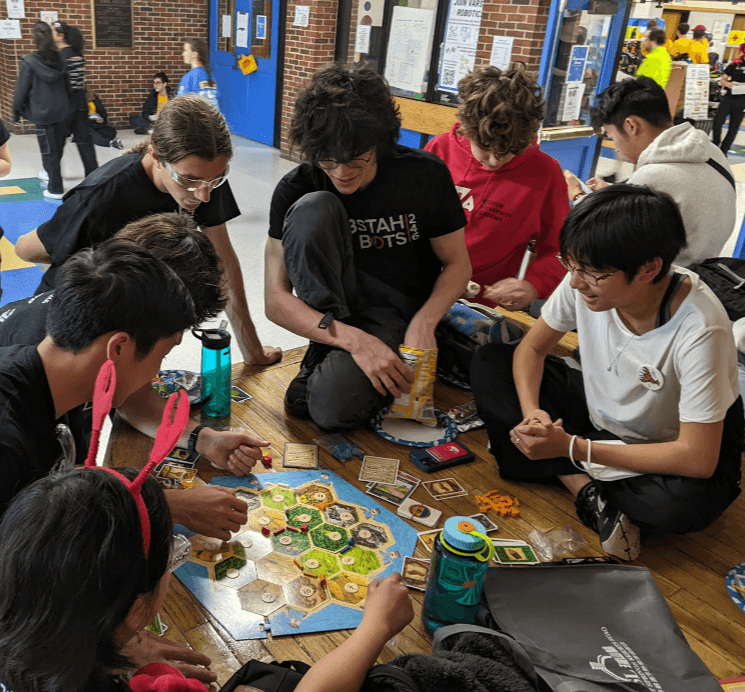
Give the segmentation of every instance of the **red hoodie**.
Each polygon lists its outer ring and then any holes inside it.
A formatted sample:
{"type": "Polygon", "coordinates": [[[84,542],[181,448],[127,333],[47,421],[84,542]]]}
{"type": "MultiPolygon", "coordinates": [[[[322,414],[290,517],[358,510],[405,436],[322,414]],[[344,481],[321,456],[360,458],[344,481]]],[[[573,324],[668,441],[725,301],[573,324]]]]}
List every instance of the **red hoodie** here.
{"type": "MultiPolygon", "coordinates": [[[[468,219],[465,231],[465,237],[473,269],[473,281],[488,287],[500,280],[516,276],[528,243],[535,236],[537,256],[529,267],[525,278],[536,288],[541,298],[547,297],[567,273],[556,258],[559,248],[559,231],[569,210],[567,186],[559,163],[534,144],[496,171],[488,171],[472,156],[468,140],[456,132],[457,122],[450,132],[437,136],[426,145],[425,149],[439,156],[448,166],[468,219]]],[[[475,301],[491,305],[480,293],[475,301]]]]}

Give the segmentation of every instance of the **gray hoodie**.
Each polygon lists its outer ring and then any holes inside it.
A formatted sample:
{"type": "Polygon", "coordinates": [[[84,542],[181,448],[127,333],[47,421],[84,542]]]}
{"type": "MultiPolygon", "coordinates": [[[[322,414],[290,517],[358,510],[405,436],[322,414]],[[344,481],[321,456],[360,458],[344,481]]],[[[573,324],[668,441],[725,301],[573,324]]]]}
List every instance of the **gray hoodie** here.
{"type": "Polygon", "coordinates": [[[712,158],[731,174],[731,170],[723,153],[709,141],[708,136],[688,123],[684,123],[665,130],[643,151],[638,160],[637,169],[628,179],[629,183],[648,186],[655,190],[668,193],[678,204],[685,226],[688,244],[675,259],[675,264],[687,266],[710,257],[720,256],[723,246],[733,232],[736,218],[736,199],[735,190],[722,174],[705,162],[712,158]]]}
{"type": "Polygon", "coordinates": [[[13,104],[14,117],[17,123],[21,116],[38,126],[49,125],[63,121],[68,114],[69,100],[64,62],[60,59],[57,65],[51,65],[43,60],[39,53],[35,52],[23,58],[17,82],[13,104]]]}

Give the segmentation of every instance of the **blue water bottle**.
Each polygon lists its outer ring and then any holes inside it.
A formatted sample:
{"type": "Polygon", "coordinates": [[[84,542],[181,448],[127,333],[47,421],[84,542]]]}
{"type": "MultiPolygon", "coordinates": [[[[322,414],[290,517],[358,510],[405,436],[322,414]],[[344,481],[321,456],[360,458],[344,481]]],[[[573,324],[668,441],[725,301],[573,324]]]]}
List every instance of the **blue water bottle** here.
{"type": "Polygon", "coordinates": [[[426,631],[431,634],[440,627],[456,623],[473,624],[480,604],[486,570],[495,552],[493,542],[487,537],[485,527],[473,518],[458,516],[448,519],[434,544],[424,602],[422,618],[426,631]]]}
{"type": "Polygon", "coordinates": [[[230,415],[231,400],[230,396],[231,384],[231,361],[230,348],[231,336],[224,328],[216,329],[193,329],[192,332],[202,343],[201,388],[203,405],[202,410],[205,415],[215,418],[222,418],[230,415]]]}

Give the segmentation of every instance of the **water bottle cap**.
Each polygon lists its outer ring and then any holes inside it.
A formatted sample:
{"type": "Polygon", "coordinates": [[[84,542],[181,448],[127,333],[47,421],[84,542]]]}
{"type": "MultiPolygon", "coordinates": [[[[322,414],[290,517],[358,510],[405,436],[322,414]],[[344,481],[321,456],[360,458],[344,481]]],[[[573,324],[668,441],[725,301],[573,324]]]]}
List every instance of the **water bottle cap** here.
{"type": "Polygon", "coordinates": [[[230,346],[231,340],[231,336],[227,331],[220,329],[192,329],[192,334],[202,342],[204,348],[212,350],[221,350],[230,346]]]}
{"type": "Polygon", "coordinates": [[[487,529],[478,521],[470,517],[456,516],[446,520],[443,530],[443,538],[446,543],[456,549],[467,551],[477,551],[484,547],[484,537],[470,534],[475,531],[481,534],[485,534],[487,529]]]}

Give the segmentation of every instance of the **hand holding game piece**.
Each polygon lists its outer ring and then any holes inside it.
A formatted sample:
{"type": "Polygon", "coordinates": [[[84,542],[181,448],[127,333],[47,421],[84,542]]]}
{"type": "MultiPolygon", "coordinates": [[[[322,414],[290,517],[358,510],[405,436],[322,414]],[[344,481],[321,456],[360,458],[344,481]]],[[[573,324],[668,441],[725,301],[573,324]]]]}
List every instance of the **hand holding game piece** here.
{"type": "Polygon", "coordinates": [[[381,582],[376,579],[371,580],[368,585],[367,597],[364,608],[363,619],[359,629],[374,629],[381,632],[383,643],[400,632],[407,625],[412,621],[414,614],[412,603],[408,589],[401,581],[401,575],[396,571],[381,582]]]}
{"type": "Polygon", "coordinates": [[[242,476],[250,473],[256,463],[262,456],[261,448],[269,446],[269,442],[242,430],[230,430],[216,431],[206,427],[202,431],[197,441],[198,451],[219,467],[227,470],[237,476],[242,476]]]}
{"type": "Polygon", "coordinates": [[[571,436],[564,431],[562,419],[558,419],[547,426],[542,423],[532,423],[528,419],[511,430],[510,435],[513,442],[526,457],[536,460],[557,457],[568,456],[568,449],[571,436]]]}
{"type": "Polygon", "coordinates": [[[150,663],[165,663],[178,669],[185,677],[196,679],[206,684],[216,682],[218,676],[208,668],[212,659],[183,644],[171,641],[149,632],[141,631],[122,647],[119,653],[123,656],[132,661],[136,670],[150,663]]]}
{"type": "Polygon", "coordinates": [[[237,531],[247,520],[247,504],[236,496],[236,490],[217,485],[209,485],[185,491],[178,490],[166,491],[174,523],[179,523],[191,530],[204,536],[218,538],[222,540],[229,540],[232,532],[237,531]]]}

